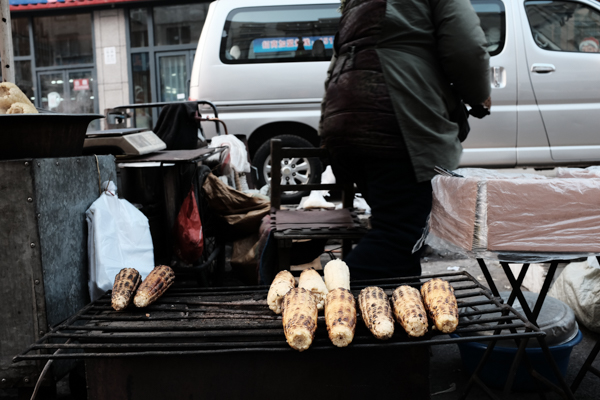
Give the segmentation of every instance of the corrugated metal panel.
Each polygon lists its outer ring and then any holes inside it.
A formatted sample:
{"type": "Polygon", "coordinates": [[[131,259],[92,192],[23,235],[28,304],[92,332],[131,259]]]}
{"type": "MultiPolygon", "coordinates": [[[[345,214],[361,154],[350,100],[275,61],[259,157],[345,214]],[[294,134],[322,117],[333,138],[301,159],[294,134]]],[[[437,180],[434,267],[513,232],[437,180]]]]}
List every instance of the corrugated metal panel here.
{"type": "MultiPolygon", "coordinates": [[[[12,358],[45,334],[49,327],[63,320],[76,312],[89,302],[87,279],[87,228],[84,213],[99,196],[98,169],[102,180],[116,180],[116,169],[113,156],[98,156],[98,166],[94,156],[0,161],[0,322],[0,387],[29,386],[34,384],[42,366],[35,363],[20,365],[12,364],[12,358]]],[[[66,372],[66,365],[55,365],[56,376],[61,376],[59,370],[66,372]]]]}

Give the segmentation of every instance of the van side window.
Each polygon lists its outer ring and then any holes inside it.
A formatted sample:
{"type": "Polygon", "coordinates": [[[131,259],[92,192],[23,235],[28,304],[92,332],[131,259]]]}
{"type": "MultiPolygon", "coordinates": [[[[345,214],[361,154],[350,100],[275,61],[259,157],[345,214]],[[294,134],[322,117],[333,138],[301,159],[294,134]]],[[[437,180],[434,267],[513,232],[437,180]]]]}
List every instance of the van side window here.
{"type": "Polygon", "coordinates": [[[220,53],[220,58],[223,63],[232,64],[263,63],[309,61],[329,61],[333,53],[333,40],[338,28],[340,14],[337,10],[340,4],[328,5],[307,5],[241,8],[231,11],[226,20],[223,32],[220,53]]]}
{"type": "Polygon", "coordinates": [[[485,34],[487,41],[486,48],[491,57],[500,53],[504,47],[506,27],[505,20],[505,8],[503,2],[500,0],[471,0],[473,7],[480,19],[480,24],[485,34]]]}
{"type": "Polygon", "coordinates": [[[600,14],[596,9],[581,3],[568,1],[545,1],[525,1],[526,12],[534,41],[542,49],[551,51],[584,52],[598,53],[600,49],[600,14]]]}

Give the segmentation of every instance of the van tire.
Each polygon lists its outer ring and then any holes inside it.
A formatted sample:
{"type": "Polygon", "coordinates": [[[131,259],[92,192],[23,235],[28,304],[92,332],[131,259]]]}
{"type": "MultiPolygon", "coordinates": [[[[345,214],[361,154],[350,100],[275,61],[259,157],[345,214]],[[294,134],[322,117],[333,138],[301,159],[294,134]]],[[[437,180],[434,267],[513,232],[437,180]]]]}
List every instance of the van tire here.
{"type": "MultiPolygon", "coordinates": [[[[270,139],[261,145],[255,153],[251,164],[258,170],[258,187],[262,187],[268,183],[267,177],[270,176],[268,165],[270,165],[270,139]]],[[[281,140],[283,147],[314,147],[312,143],[301,137],[293,135],[279,135],[272,138],[281,140]]],[[[306,162],[308,165],[309,179],[307,183],[320,183],[321,174],[323,169],[321,161],[316,158],[307,158],[306,162]]],[[[282,194],[281,199],[282,203],[287,204],[298,204],[302,197],[309,195],[310,191],[295,191],[282,194]]]]}

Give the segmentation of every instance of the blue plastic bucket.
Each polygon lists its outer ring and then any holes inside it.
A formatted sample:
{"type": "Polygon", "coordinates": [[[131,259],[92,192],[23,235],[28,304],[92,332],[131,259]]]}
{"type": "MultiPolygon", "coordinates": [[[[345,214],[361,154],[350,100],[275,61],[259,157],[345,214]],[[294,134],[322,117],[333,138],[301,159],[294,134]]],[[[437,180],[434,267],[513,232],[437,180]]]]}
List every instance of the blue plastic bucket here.
{"type": "MultiPolygon", "coordinates": [[[[479,378],[488,386],[496,388],[503,388],[506,381],[514,358],[517,352],[517,348],[500,347],[495,346],[488,360],[479,374],[479,378]]],[[[470,342],[458,343],[464,368],[468,373],[472,374],[483,356],[489,343],[470,342]]],[[[582,339],[582,333],[578,329],[577,336],[566,343],[549,347],[551,353],[563,377],[566,375],[570,357],[573,347],[580,343],[582,339]]],[[[543,353],[541,348],[527,348],[526,352],[535,370],[550,381],[557,384],[557,380],[543,353]]],[[[514,381],[513,390],[518,391],[532,391],[537,389],[522,360],[517,370],[514,381]]],[[[451,337],[459,337],[452,333],[451,337]]],[[[530,341],[536,339],[531,337],[530,341]]]]}

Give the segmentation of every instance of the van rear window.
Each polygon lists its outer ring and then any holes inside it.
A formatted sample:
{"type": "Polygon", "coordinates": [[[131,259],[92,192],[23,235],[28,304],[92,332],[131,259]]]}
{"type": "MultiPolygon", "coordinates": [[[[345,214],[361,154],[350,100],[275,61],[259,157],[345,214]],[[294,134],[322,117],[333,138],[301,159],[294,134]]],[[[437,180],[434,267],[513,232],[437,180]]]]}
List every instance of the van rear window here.
{"type": "Polygon", "coordinates": [[[329,61],[333,53],[333,40],[338,28],[340,14],[337,10],[340,4],[329,5],[307,5],[241,8],[231,11],[227,18],[223,32],[220,53],[220,60],[227,64],[236,64],[311,61],[329,61]]]}

